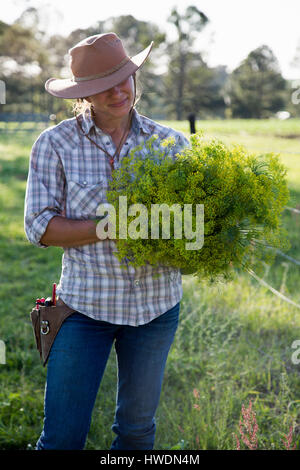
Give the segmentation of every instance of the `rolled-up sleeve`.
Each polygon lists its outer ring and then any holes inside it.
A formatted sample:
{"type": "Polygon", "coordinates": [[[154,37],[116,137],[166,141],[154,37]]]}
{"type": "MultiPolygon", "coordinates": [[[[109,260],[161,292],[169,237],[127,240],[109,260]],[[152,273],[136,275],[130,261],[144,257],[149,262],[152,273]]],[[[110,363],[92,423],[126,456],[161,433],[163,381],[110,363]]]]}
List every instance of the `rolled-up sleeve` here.
{"type": "Polygon", "coordinates": [[[30,158],[25,198],[24,217],[24,228],[28,241],[37,246],[43,248],[49,247],[41,243],[40,240],[45,232],[48,224],[52,217],[62,214],[64,209],[65,191],[65,177],[61,159],[53,147],[48,129],[42,133],[33,145],[30,158]]]}
{"type": "Polygon", "coordinates": [[[178,133],[177,138],[176,147],[175,149],[178,153],[186,147],[190,147],[190,142],[182,133],[178,133]]]}

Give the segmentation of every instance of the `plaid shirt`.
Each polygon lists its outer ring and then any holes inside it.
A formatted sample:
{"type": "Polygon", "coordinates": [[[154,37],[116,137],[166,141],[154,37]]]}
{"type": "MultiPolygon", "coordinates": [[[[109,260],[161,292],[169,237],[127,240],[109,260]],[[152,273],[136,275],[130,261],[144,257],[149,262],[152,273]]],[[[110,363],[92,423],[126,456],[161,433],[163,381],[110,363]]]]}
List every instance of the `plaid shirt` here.
{"type": "MultiPolygon", "coordinates": [[[[61,277],[57,289],[57,294],[68,305],[77,311],[95,319],[117,324],[136,326],[148,323],[174,306],[182,299],[182,283],[180,270],[162,265],[154,267],[149,264],[135,268],[128,264],[126,257],[122,261],[124,268],[114,254],[116,250],[116,242],[107,239],[98,242],[70,248],[63,248],[61,277]]],[[[31,154],[25,199],[24,222],[25,233],[31,243],[42,248],[48,248],[40,242],[52,217],[59,215],[72,219],[83,220],[94,218],[99,204],[107,201],[106,196],[111,176],[111,169],[108,156],[81,134],[74,117],[45,130],[34,143],[31,154]]],[[[175,136],[176,144],[172,151],[173,156],[190,142],[182,134],[139,114],[134,109],[131,130],[121,150],[120,162],[115,162],[115,168],[119,168],[122,158],[128,154],[129,150],[156,134],[162,139],[175,136]]],[[[115,146],[110,135],[106,134],[96,127],[89,112],[83,116],[82,123],[83,130],[99,145],[107,149],[108,153],[114,154],[115,146]]]]}

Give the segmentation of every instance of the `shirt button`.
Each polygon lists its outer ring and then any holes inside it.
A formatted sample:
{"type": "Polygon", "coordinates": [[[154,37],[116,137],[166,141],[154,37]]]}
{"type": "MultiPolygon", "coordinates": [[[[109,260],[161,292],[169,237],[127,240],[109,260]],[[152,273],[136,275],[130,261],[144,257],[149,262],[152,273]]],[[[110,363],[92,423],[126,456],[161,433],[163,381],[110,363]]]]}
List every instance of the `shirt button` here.
{"type": "Polygon", "coordinates": [[[106,145],[110,145],[110,142],[106,142],[106,145]]]}

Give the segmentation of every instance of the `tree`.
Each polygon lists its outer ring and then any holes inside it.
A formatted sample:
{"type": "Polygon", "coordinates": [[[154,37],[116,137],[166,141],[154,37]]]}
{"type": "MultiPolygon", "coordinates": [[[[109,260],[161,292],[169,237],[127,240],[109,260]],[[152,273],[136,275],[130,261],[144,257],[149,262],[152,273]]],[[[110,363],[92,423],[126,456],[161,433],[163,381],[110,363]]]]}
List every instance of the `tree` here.
{"type": "Polygon", "coordinates": [[[300,67],[300,39],[297,44],[295,54],[292,61],[291,62],[291,66],[296,67],[294,68],[299,69],[300,67]]]}
{"type": "MultiPolygon", "coordinates": [[[[47,64],[47,53],[42,43],[43,39],[43,33],[39,31],[37,26],[38,22],[38,11],[34,8],[29,8],[23,12],[23,13],[14,23],[10,25],[3,23],[0,24],[0,39],[1,61],[2,68],[5,64],[5,61],[10,60],[14,60],[18,66],[22,66],[34,63],[41,67],[47,64]]],[[[22,74],[22,68],[19,68],[19,69],[22,74]]]]}
{"type": "MultiPolygon", "coordinates": [[[[216,114],[222,117],[224,116],[225,106],[222,90],[227,79],[227,74],[224,66],[213,68],[208,67],[199,53],[189,52],[186,56],[185,78],[181,101],[180,111],[180,115],[185,118],[188,114],[192,113],[203,119],[210,117],[213,118],[216,114]]],[[[165,99],[168,104],[167,111],[178,120],[178,91],[174,86],[174,75],[176,75],[177,65],[176,61],[169,65],[168,75],[165,77],[166,97],[165,99]]]]}
{"type": "Polygon", "coordinates": [[[285,96],[286,82],[281,74],[278,62],[272,50],[266,45],[263,45],[252,51],[242,63],[232,73],[230,79],[228,92],[232,114],[233,117],[252,118],[266,118],[285,107],[285,96]]]}
{"type": "Polygon", "coordinates": [[[41,74],[48,68],[48,53],[45,47],[44,36],[43,32],[39,30],[39,14],[37,10],[33,8],[29,8],[23,12],[21,16],[12,24],[0,23],[0,48],[1,52],[0,61],[1,71],[0,78],[5,81],[6,87],[6,104],[0,109],[6,112],[44,112],[47,108],[44,102],[45,100],[42,95],[44,84],[41,80],[41,74]]]}
{"type": "Polygon", "coordinates": [[[177,120],[182,120],[184,109],[184,95],[187,79],[187,73],[191,62],[197,62],[198,68],[204,65],[200,54],[194,54],[192,47],[196,38],[197,33],[200,33],[209,21],[207,16],[195,6],[189,6],[183,15],[180,15],[174,7],[168,20],[175,26],[177,33],[177,41],[173,43],[168,43],[169,70],[166,79],[166,91],[167,103],[175,108],[177,120]]]}

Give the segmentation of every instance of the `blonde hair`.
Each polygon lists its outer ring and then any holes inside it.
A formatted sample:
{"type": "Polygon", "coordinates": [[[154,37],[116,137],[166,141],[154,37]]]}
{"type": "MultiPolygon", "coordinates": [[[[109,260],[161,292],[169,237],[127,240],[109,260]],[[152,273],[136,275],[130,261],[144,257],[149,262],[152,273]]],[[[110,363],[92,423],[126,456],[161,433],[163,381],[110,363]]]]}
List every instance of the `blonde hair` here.
{"type": "MultiPolygon", "coordinates": [[[[87,110],[91,110],[91,108],[92,104],[84,98],[77,98],[73,103],[72,111],[74,115],[79,114],[84,114],[87,110]]],[[[140,82],[137,80],[136,73],[133,73],[134,84],[136,92],[135,100],[133,106],[134,108],[140,99],[142,92],[140,82]]]]}
{"type": "Polygon", "coordinates": [[[84,114],[87,110],[91,108],[91,103],[90,103],[84,98],[77,98],[76,101],[73,102],[72,113],[73,111],[74,115],[79,114],[84,114]]]}

